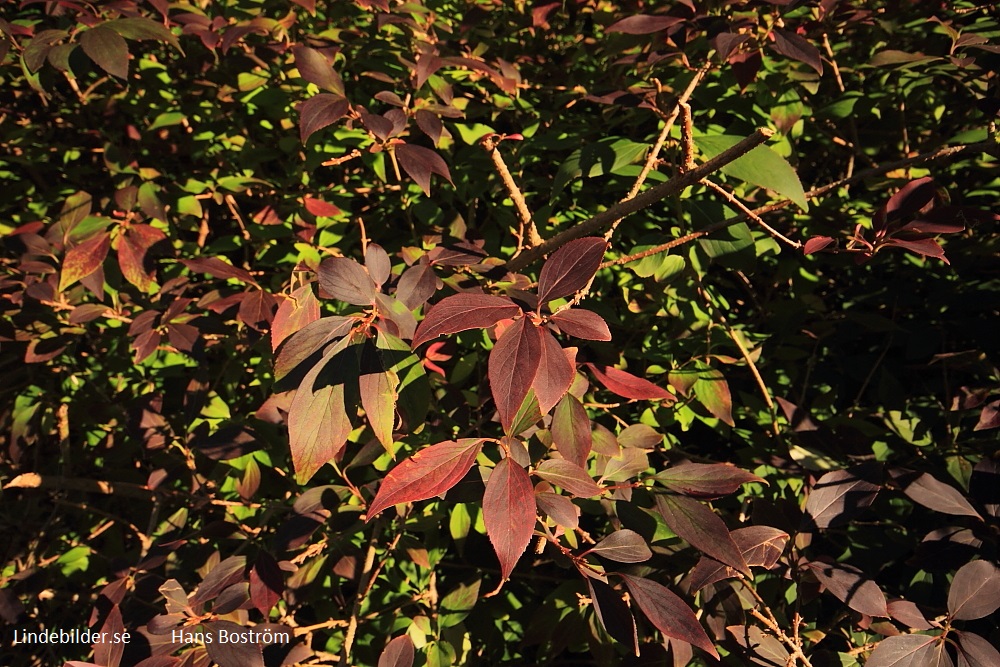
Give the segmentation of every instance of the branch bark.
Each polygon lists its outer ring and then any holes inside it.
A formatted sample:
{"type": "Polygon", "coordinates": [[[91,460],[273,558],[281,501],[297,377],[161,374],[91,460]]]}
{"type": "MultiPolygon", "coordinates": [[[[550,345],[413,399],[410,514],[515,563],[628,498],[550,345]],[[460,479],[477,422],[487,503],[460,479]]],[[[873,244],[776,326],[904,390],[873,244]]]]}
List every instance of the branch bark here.
{"type": "Polygon", "coordinates": [[[773,131],[766,128],[759,128],[755,132],[727,150],[695,168],[675,176],[668,181],[652,188],[631,199],[617,203],[606,210],[564,231],[510,260],[505,266],[509,271],[516,272],[526,267],[570,241],[598,232],[621,218],[647,207],[665,198],[680,192],[737,159],[763,143],[773,135],[773,131]]]}

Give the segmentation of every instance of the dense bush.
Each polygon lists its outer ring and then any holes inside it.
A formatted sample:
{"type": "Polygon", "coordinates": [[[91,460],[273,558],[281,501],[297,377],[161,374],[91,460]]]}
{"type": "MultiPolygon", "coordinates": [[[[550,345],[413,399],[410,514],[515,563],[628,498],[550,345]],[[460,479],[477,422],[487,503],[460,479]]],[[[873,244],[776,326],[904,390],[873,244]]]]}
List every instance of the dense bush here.
{"type": "Polygon", "coordinates": [[[0,333],[3,564],[0,612],[13,665],[264,665],[713,664],[997,667],[1000,512],[997,229],[1000,24],[994,5],[971,2],[602,2],[209,0],[88,3],[67,1],[5,5],[0,23],[0,227],[4,241],[0,333]],[[25,632],[69,630],[130,634],[124,642],[8,644],[25,632]]]}

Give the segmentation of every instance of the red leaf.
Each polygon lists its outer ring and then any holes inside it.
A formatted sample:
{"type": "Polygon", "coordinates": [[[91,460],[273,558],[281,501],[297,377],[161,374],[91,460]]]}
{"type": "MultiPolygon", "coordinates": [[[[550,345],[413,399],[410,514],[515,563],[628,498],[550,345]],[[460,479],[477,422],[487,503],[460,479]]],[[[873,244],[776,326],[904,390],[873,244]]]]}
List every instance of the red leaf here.
{"type": "Polygon", "coordinates": [[[982,409],[977,423],[973,430],[976,431],[992,429],[1000,426],[1000,400],[993,401],[985,405],[982,409]]]}
{"type": "Polygon", "coordinates": [[[272,556],[266,552],[260,551],[249,578],[250,590],[250,598],[253,605],[267,619],[270,611],[279,600],[284,590],[284,584],[282,572],[272,556]]]}
{"type": "Polygon", "coordinates": [[[99,25],[81,33],[79,37],[79,42],[85,54],[100,67],[110,74],[122,79],[127,79],[129,54],[126,40],[113,30],[99,25]]]}
{"type": "Polygon", "coordinates": [[[588,363],[587,365],[593,373],[596,379],[606,388],[617,395],[631,399],[674,400],[674,396],[664,389],[648,381],[621,370],[612,367],[588,363]]]}
{"type": "Polygon", "coordinates": [[[321,53],[309,47],[298,45],[292,47],[296,67],[303,79],[339,96],[344,96],[345,92],[343,80],[321,53]]]}
{"type": "Polygon", "coordinates": [[[604,491],[583,468],[575,463],[564,459],[548,459],[539,464],[535,470],[535,474],[554,485],[561,487],[573,495],[582,498],[590,498],[600,495],[604,491]]]}
{"type": "MultiPolygon", "coordinates": [[[[289,441],[296,480],[303,485],[324,465],[336,457],[345,444],[352,428],[345,404],[345,384],[327,376],[350,371],[337,357],[348,357],[353,353],[347,348],[351,339],[345,338],[332,347],[315,367],[308,372],[296,392],[289,409],[288,419],[289,441]],[[319,377],[325,370],[324,379],[319,377]]],[[[355,365],[353,372],[358,372],[355,365]]]]}
{"type": "Polygon", "coordinates": [[[247,560],[245,556],[232,556],[217,563],[205,577],[195,593],[190,599],[190,606],[197,605],[215,599],[220,592],[231,585],[243,580],[247,560]]]}
{"type": "Polygon", "coordinates": [[[180,260],[186,267],[195,272],[206,273],[220,279],[235,279],[243,283],[255,285],[256,283],[251,274],[244,269],[232,265],[217,257],[205,257],[191,260],[180,260]]]}
{"type": "Polygon", "coordinates": [[[503,580],[506,580],[529,543],[534,529],[536,518],[533,489],[527,472],[508,457],[500,460],[487,481],[483,502],[483,518],[487,533],[500,562],[503,580]]]}
{"type": "Polygon", "coordinates": [[[959,648],[959,667],[995,667],[1000,664],[1000,652],[988,641],[979,635],[971,632],[956,632],[959,648]]]}
{"type": "Polygon", "coordinates": [[[871,505],[879,491],[879,487],[858,477],[849,470],[828,472],[822,476],[810,492],[805,505],[805,513],[810,517],[817,528],[824,529],[847,522],[856,514],[871,505]]]}
{"type": "Polygon", "coordinates": [[[930,509],[951,515],[970,516],[982,519],[980,515],[957,489],[938,480],[928,473],[923,473],[907,485],[903,490],[906,495],[916,502],[930,509]]]}
{"type": "Polygon", "coordinates": [[[908,634],[885,638],[877,645],[865,663],[866,667],[925,667],[938,663],[932,663],[938,637],[915,634],[908,634]]]}
{"type": "Polygon", "coordinates": [[[897,237],[892,237],[885,241],[884,245],[889,246],[897,246],[923,256],[940,259],[946,264],[950,264],[943,249],[938,242],[931,238],[921,239],[905,239],[897,237]]]}
{"type": "Polygon", "coordinates": [[[436,151],[410,144],[398,144],[393,148],[400,167],[417,183],[426,194],[430,195],[430,180],[432,174],[438,174],[453,184],[447,164],[436,151]]]}
{"type": "Polygon", "coordinates": [[[876,583],[866,577],[862,571],[850,565],[839,563],[832,563],[812,561],[804,564],[816,577],[827,591],[856,611],[870,616],[889,617],[886,599],[876,583]]]}
{"type": "Polygon", "coordinates": [[[771,32],[775,39],[773,47],[775,51],[789,58],[806,64],[813,68],[819,75],[823,75],[823,65],[818,48],[802,36],[792,32],[779,29],[775,29],[771,32]]]}
{"type": "Polygon", "coordinates": [[[818,252],[835,243],[833,238],[826,236],[816,236],[808,239],[803,246],[803,255],[809,255],[818,252]]]}
{"type": "Polygon", "coordinates": [[[399,280],[396,288],[395,297],[408,308],[412,310],[424,304],[437,290],[440,281],[434,272],[432,266],[427,263],[420,263],[412,266],[404,271],[399,280]]]}
{"type": "Polygon", "coordinates": [[[750,575],[750,570],[739,549],[722,520],[704,504],[684,496],[657,494],[656,499],[657,509],[671,529],[679,536],[697,549],[717,560],[745,574],[750,575]]]}
{"type": "Polygon", "coordinates": [[[376,288],[371,278],[361,265],[352,259],[339,257],[325,259],[318,268],[317,272],[321,289],[334,299],[361,306],[369,306],[375,302],[376,288]]]}
{"type": "Polygon", "coordinates": [[[716,659],[719,657],[711,641],[691,609],[682,599],[665,587],[648,579],[619,574],[625,582],[630,594],[637,605],[656,628],[666,637],[686,642],[704,650],[716,659]]]}
{"type": "Polygon", "coordinates": [[[340,208],[324,200],[314,197],[306,196],[302,198],[304,206],[309,213],[318,217],[336,217],[342,213],[340,208]]]}
{"type": "Polygon", "coordinates": [[[671,467],[655,475],[655,478],[676,493],[703,499],[712,499],[733,493],[739,489],[742,484],[756,481],[763,482],[764,480],[748,472],[729,464],[709,464],[688,463],[671,467]]]}
{"type": "Polygon", "coordinates": [[[378,660],[377,667],[412,667],[415,657],[414,645],[408,635],[402,635],[391,640],[382,651],[378,660]]]}
{"type": "Polygon", "coordinates": [[[166,237],[164,233],[157,229],[148,225],[141,224],[130,226],[120,239],[117,254],[123,277],[141,290],[147,291],[152,283],[152,275],[147,272],[145,266],[145,257],[148,249],[166,237]]]}
{"type": "Polygon", "coordinates": [[[545,414],[563,398],[571,385],[574,377],[575,371],[559,344],[547,329],[537,328],[540,339],[540,358],[537,371],[532,386],[535,391],[541,413],[545,414]]]}
{"type": "Polygon", "coordinates": [[[614,532],[604,538],[596,545],[590,549],[585,554],[594,554],[617,562],[630,563],[636,563],[643,562],[652,557],[652,553],[645,540],[640,534],[628,529],[622,529],[614,532]]]}
{"type": "Polygon", "coordinates": [[[553,315],[549,320],[557,325],[562,332],[574,337],[589,340],[610,341],[612,337],[606,321],[599,315],[589,310],[574,308],[553,315]]]}
{"type": "Polygon", "coordinates": [[[259,289],[246,292],[241,302],[237,316],[238,319],[249,326],[256,328],[259,322],[270,323],[277,305],[275,297],[265,290],[259,289]]]}
{"type": "Polygon", "coordinates": [[[715,369],[705,369],[700,374],[693,387],[696,399],[716,418],[730,426],[735,426],[732,417],[732,399],[728,383],[722,373],[715,369]]]}
{"type": "Polygon", "coordinates": [[[933,181],[930,177],[924,177],[910,182],[905,185],[886,202],[873,217],[873,228],[878,232],[885,229],[887,224],[910,216],[915,214],[933,201],[936,191],[933,181]]]}
{"type": "Polygon", "coordinates": [[[580,510],[568,497],[549,492],[536,492],[535,500],[539,509],[558,525],[574,531],[579,525],[579,518],[580,510]]]}
{"type": "Polygon", "coordinates": [[[639,14],[622,19],[614,23],[606,29],[606,33],[620,33],[636,35],[650,34],[656,32],[664,30],[683,21],[683,19],[677,17],[645,15],[639,14]]]}
{"type": "Polygon", "coordinates": [[[272,351],[276,351],[283,341],[292,335],[318,320],[320,316],[319,303],[313,293],[312,285],[308,284],[298,288],[289,296],[285,296],[281,302],[271,324],[271,339],[272,351]]]}
{"type": "Polygon", "coordinates": [[[508,431],[531,386],[538,369],[541,357],[541,343],[537,328],[525,317],[520,317],[500,336],[489,355],[488,370],[491,391],[504,429],[508,431]]]}
{"type": "Polygon", "coordinates": [[[581,467],[585,466],[592,447],[592,430],[590,420],[583,406],[574,395],[566,395],[556,407],[550,428],[554,445],[563,457],[581,467]]]}
{"type": "Polygon", "coordinates": [[[540,273],[538,284],[538,295],[540,304],[572,294],[585,287],[598,270],[608,243],[601,237],[588,237],[571,241],[558,249],[547,259],[540,273]]]}
{"type": "Polygon", "coordinates": [[[417,329],[412,342],[414,348],[440,335],[455,333],[476,328],[487,328],[504,319],[512,318],[522,310],[508,298],[481,294],[458,294],[446,298],[433,306],[417,329]]]}
{"type": "Polygon", "coordinates": [[[114,604],[100,629],[100,638],[104,640],[93,645],[95,661],[103,667],[118,667],[123,656],[125,646],[125,642],[119,641],[113,641],[113,636],[120,636],[125,630],[119,604],[114,604]]]}
{"type": "Polygon", "coordinates": [[[59,284],[59,291],[63,291],[81,279],[92,274],[100,268],[109,251],[110,245],[110,237],[106,232],[101,232],[68,250],[64,259],[59,284]]]}
{"type": "Polygon", "coordinates": [[[298,108],[300,120],[300,140],[304,145],[312,134],[332,124],[346,115],[349,105],[347,99],[340,95],[328,93],[320,93],[300,104],[298,108]]]}
{"type": "Polygon", "coordinates": [[[966,564],[958,570],[952,582],[948,597],[948,610],[953,618],[961,620],[974,620],[990,615],[1000,607],[1000,570],[989,561],[977,560],[966,564]]]}
{"type": "Polygon", "coordinates": [[[383,510],[394,505],[428,499],[446,492],[462,479],[474,463],[483,443],[482,439],[469,438],[451,442],[443,442],[424,448],[394,468],[381,483],[378,493],[368,509],[366,523],[383,510]]]}
{"type": "Polygon", "coordinates": [[[415,112],[414,117],[418,126],[432,141],[437,146],[440,141],[443,131],[443,125],[439,116],[425,109],[420,109],[415,112]]]}

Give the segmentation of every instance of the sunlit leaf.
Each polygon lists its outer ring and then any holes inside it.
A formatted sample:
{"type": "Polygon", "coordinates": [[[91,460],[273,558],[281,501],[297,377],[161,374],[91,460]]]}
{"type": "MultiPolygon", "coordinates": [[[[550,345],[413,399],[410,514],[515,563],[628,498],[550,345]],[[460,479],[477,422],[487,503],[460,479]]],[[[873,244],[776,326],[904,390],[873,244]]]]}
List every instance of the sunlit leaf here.
{"type": "Polygon", "coordinates": [[[650,621],[664,636],[689,643],[705,651],[718,660],[718,655],[713,644],[705,632],[691,608],[680,598],[667,588],[649,579],[618,574],[624,581],[635,603],[650,621]]]}
{"type": "Polygon", "coordinates": [[[500,335],[489,356],[488,371],[491,391],[503,426],[508,431],[531,386],[541,360],[541,344],[537,328],[527,318],[523,317],[518,319],[500,335]]]}
{"type": "Polygon", "coordinates": [[[486,328],[494,325],[501,320],[513,317],[521,312],[521,308],[507,298],[482,294],[458,294],[446,298],[433,306],[417,329],[412,342],[414,348],[441,335],[455,333],[475,328],[486,328]]]}
{"type": "Polygon", "coordinates": [[[483,518],[489,538],[500,562],[502,578],[506,580],[528,545],[532,536],[536,519],[534,494],[527,472],[508,457],[501,460],[493,470],[487,482],[483,503],[483,518]]]}

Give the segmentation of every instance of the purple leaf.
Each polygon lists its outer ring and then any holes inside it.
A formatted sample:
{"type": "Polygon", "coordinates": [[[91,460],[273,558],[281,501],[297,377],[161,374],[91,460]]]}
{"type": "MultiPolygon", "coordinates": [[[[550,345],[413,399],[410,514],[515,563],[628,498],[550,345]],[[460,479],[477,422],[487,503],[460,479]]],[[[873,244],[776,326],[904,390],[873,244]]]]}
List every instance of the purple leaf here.
{"type": "Polygon", "coordinates": [[[888,617],[889,613],[884,595],[875,582],[867,578],[861,570],[847,564],[811,561],[805,564],[827,591],[856,611],[871,616],[888,617]]]}
{"type": "Polygon", "coordinates": [[[303,79],[341,97],[345,95],[344,83],[340,76],[321,53],[307,46],[298,45],[292,47],[296,67],[303,79]]]}
{"type": "Polygon", "coordinates": [[[643,562],[652,557],[652,553],[645,540],[640,534],[628,529],[621,529],[610,534],[584,554],[594,554],[617,562],[630,563],[636,563],[643,562]]]}
{"type": "Polygon", "coordinates": [[[339,257],[325,259],[318,268],[317,272],[321,289],[334,299],[361,306],[369,306],[375,302],[376,286],[369,275],[362,266],[352,259],[339,257]]]}
{"type": "Polygon", "coordinates": [[[194,606],[214,599],[222,590],[243,579],[247,561],[245,556],[232,556],[220,562],[207,574],[190,600],[190,605],[194,606]]]}
{"type": "Polygon", "coordinates": [[[979,635],[971,632],[955,632],[958,638],[959,656],[959,667],[995,667],[1000,665],[1000,652],[988,641],[979,635]]]}
{"type": "Polygon", "coordinates": [[[109,28],[98,25],[81,33],[79,37],[79,42],[84,52],[91,60],[108,73],[122,79],[127,79],[129,54],[127,42],[121,35],[109,28]]]}
{"type": "Polygon", "coordinates": [[[865,667],[930,667],[942,664],[933,660],[938,643],[938,637],[914,634],[909,634],[886,638],[877,645],[865,663],[865,667]]]}
{"type": "Polygon", "coordinates": [[[549,331],[543,328],[537,328],[541,343],[539,366],[532,385],[535,391],[541,413],[546,415],[566,394],[573,381],[575,371],[564,351],[549,331]]]}
{"type": "Polygon", "coordinates": [[[604,491],[583,468],[575,463],[564,459],[545,459],[535,470],[535,474],[548,482],[564,489],[574,496],[585,498],[590,498],[600,495],[604,491]]]}
{"type": "Polygon", "coordinates": [[[305,144],[312,134],[332,124],[346,115],[349,105],[347,99],[340,95],[328,93],[320,93],[307,100],[298,106],[300,121],[300,137],[301,143],[305,144]]]}
{"type": "Polygon", "coordinates": [[[430,149],[410,144],[398,144],[393,148],[400,167],[421,187],[425,194],[430,194],[430,180],[432,174],[437,174],[453,184],[448,166],[438,153],[430,149]]]}
{"type": "Polygon", "coordinates": [[[813,68],[819,75],[823,75],[823,65],[818,48],[803,37],[793,32],[779,29],[775,29],[771,32],[775,40],[773,46],[774,50],[787,57],[806,64],[813,68]]]}
{"type": "Polygon", "coordinates": [[[970,516],[982,519],[980,515],[957,489],[938,480],[928,473],[922,473],[915,480],[906,485],[903,491],[910,498],[916,502],[930,509],[947,514],[963,516],[970,516]]]}
{"type": "Polygon", "coordinates": [[[539,277],[538,286],[539,303],[543,303],[572,294],[585,287],[598,270],[608,244],[602,237],[587,237],[568,242],[553,253],[544,264],[539,277]]]}
{"type": "Polygon", "coordinates": [[[988,561],[976,560],[961,567],[955,575],[950,588],[948,598],[948,610],[953,618],[961,620],[973,620],[990,615],[1000,607],[1000,569],[988,561]]]}
{"type": "Polygon", "coordinates": [[[816,236],[808,239],[803,246],[803,254],[808,255],[816,253],[835,243],[834,239],[828,236],[816,236]]]}
{"type": "Polygon", "coordinates": [[[718,654],[691,608],[680,598],[667,588],[648,579],[619,574],[625,582],[630,593],[636,604],[649,620],[664,636],[686,642],[704,650],[718,660],[718,654]]]}
{"type": "Polygon", "coordinates": [[[681,18],[669,16],[659,16],[639,14],[622,19],[614,23],[606,29],[606,33],[620,33],[636,35],[643,35],[661,31],[684,21],[681,18]]]}
{"type": "Polygon", "coordinates": [[[810,492],[805,505],[805,514],[810,517],[817,528],[826,529],[832,526],[845,523],[858,513],[871,505],[878,493],[880,487],[859,478],[849,470],[827,472],[818,481],[810,492]]]}
{"type": "Polygon", "coordinates": [[[402,635],[391,640],[383,650],[378,660],[377,667],[412,667],[415,657],[414,645],[408,635],[402,635]]]}
{"type": "Polygon", "coordinates": [[[550,492],[536,492],[535,497],[537,507],[559,526],[574,531],[579,525],[579,509],[568,497],[550,492]]]}
{"type": "Polygon", "coordinates": [[[676,493],[703,499],[712,499],[733,493],[739,489],[742,484],[764,480],[748,472],[729,464],[708,464],[687,463],[671,467],[655,475],[656,479],[676,493]]]}
{"type": "Polygon", "coordinates": [[[627,645],[637,657],[639,653],[637,630],[634,618],[621,594],[607,584],[592,578],[587,578],[595,613],[602,625],[611,637],[621,643],[627,645]]]}
{"type": "Polygon", "coordinates": [[[577,308],[573,308],[552,315],[550,321],[557,325],[562,332],[574,337],[587,340],[610,341],[612,337],[606,321],[600,315],[588,310],[577,308]]]}
{"type": "Polygon", "coordinates": [[[483,518],[487,534],[500,562],[503,580],[506,580],[529,543],[534,529],[536,519],[534,493],[529,477],[524,468],[513,462],[509,457],[501,460],[494,469],[486,483],[486,489],[483,500],[483,518]]]}
{"type": "Polygon", "coordinates": [[[747,575],[751,575],[750,569],[722,520],[704,504],[685,496],[656,494],[657,509],[668,525],[676,534],[696,548],[715,559],[747,575]]]}
{"type": "Polygon", "coordinates": [[[422,305],[437,291],[440,281],[434,272],[432,266],[427,263],[418,263],[405,270],[399,279],[394,296],[408,308],[412,310],[422,305]]]}
{"type": "Polygon", "coordinates": [[[369,275],[376,286],[376,288],[380,288],[389,279],[391,272],[391,261],[389,256],[386,252],[380,245],[373,243],[369,243],[365,253],[365,266],[369,275]]]}
{"type": "Polygon", "coordinates": [[[212,660],[220,667],[264,667],[264,663],[261,645],[257,643],[238,641],[231,641],[222,642],[220,632],[224,630],[227,634],[227,639],[234,634],[238,637],[249,629],[232,622],[219,620],[205,623],[206,640],[205,647],[212,660]]]}
{"type": "Polygon", "coordinates": [[[541,356],[541,343],[536,326],[525,317],[521,317],[503,332],[490,353],[488,363],[488,374],[491,392],[505,431],[509,431],[515,417],[530,389],[538,368],[541,356]]]}
{"type": "Polygon", "coordinates": [[[929,623],[915,603],[901,599],[889,601],[887,608],[891,618],[903,624],[912,629],[921,630],[930,630],[935,626],[929,623]]]}
{"type": "MultiPolygon", "coordinates": [[[[749,526],[731,531],[731,536],[748,565],[752,567],[757,566],[769,569],[773,567],[783,552],[789,538],[789,534],[769,526],[749,526]]],[[[688,584],[692,591],[699,590],[705,586],[727,578],[737,577],[737,572],[728,566],[704,555],[692,570],[688,584]]]]}
{"type": "Polygon", "coordinates": [[[441,335],[455,333],[476,328],[488,328],[502,320],[512,318],[521,312],[521,308],[508,298],[481,294],[458,294],[446,298],[433,306],[418,327],[411,344],[414,348],[441,335]]]}
{"type": "Polygon", "coordinates": [[[912,215],[921,210],[935,198],[936,190],[933,181],[929,176],[907,183],[880,208],[873,217],[873,228],[881,236],[888,224],[912,215]]]}
{"type": "Polygon", "coordinates": [[[179,261],[192,271],[202,273],[206,273],[216,278],[226,280],[231,279],[235,279],[246,284],[256,285],[256,282],[251,274],[246,270],[232,265],[224,261],[218,257],[204,257],[191,260],[181,260],[179,261]]]}
{"type": "Polygon", "coordinates": [[[286,339],[281,347],[275,360],[274,371],[276,380],[281,380],[300,364],[313,354],[337,339],[347,335],[357,321],[354,317],[331,316],[322,318],[310,323],[286,339]]]}

